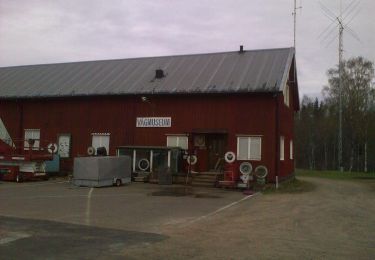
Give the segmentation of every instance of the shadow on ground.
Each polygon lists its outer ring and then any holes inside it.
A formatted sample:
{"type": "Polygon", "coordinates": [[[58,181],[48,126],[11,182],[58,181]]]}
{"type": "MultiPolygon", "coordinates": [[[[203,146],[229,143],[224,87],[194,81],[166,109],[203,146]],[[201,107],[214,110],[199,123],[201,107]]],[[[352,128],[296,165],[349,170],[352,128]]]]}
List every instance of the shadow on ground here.
{"type": "Polygon", "coordinates": [[[122,259],[119,253],[128,247],[136,245],[138,246],[147,245],[167,239],[167,236],[157,234],[149,233],[108,229],[89,226],[61,223],[51,221],[14,218],[0,216],[0,251],[2,256],[6,256],[7,259],[93,259],[102,257],[114,259],[122,259]]]}

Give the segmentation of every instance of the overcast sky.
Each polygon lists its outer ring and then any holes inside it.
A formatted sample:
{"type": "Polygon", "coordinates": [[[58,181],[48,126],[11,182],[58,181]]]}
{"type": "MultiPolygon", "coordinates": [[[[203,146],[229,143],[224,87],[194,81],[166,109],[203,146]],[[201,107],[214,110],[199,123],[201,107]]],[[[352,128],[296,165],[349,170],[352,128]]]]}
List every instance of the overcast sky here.
{"type": "MultiPolygon", "coordinates": [[[[53,63],[88,60],[115,59],[123,58],[230,51],[238,50],[241,44],[246,49],[257,49],[287,47],[293,46],[293,0],[134,0],[0,0],[0,66],[53,63]]],[[[297,12],[297,60],[300,95],[320,93],[322,86],[327,84],[326,70],[338,63],[338,29],[325,14],[319,2],[338,15],[340,8],[340,0],[296,0],[303,8],[297,12]]],[[[348,14],[345,20],[350,28],[344,35],[345,58],[361,55],[375,62],[375,0],[342,0],[344,14],[348,14]],[[353,37],[353,33],[359,37],[361,43],[353,37]]]]}

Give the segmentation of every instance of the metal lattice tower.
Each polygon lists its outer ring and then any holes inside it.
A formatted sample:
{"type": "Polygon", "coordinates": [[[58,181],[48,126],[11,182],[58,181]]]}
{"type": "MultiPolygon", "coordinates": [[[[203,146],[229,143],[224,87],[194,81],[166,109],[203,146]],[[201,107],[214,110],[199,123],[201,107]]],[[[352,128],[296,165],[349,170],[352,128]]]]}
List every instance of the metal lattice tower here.
{"type": "Polygon", "coordinates": [[[338,165],[340,172],[343,172],[342,157],[342,94],[343,82],[342,78],[343,70],[343,30],[344,30],[342,22],[342,15],[340,11],[340,18],[337,18],[339,25],[339,115],[338,146],[338,165]]]}
{"type": "MultiPolygon", "coordinates": [[[[320,2],[321,7],[326,17],[333,22],[321,33],[319,37],[324,37],[323,40],[327,39],[331,34],[338,26],[339,32],[338,39],[339,37],[339,63],[338,67],[339,71],[339,89],[338,87],[339,95],[339,100],[338,104],[339,108],[338,136],[338,167],[341,172],[343,171],[343,158],[342,153],[343,151],[342,146],[343,142],[342,125],[342,115],[343,109],[342,94],[344,85],[343,78],[343,53],[344,49],[343,40],[344,30],[346,31],[353,37],[360,42],[360,40],[356,33],[351,29],[348,25],[354,18],[358,13],[358,7],[360,3],[360,0],[354,0],[348,5],[344,11],[342,9],[342,0],[340,0],[340,13],[338,16],[330,10],[320,2]],[[344,24],[344,21],[350,16],[350,20],[344,24]]],[[[328,46],[334,40],[338,37],[336,36],[329,42],[328,46]]]]}
{"type": "Polygon", "coordinates": [[[296,49],[296,35],[297,19],[297,11],[298,9],[302,9],[302,6],[297,7],[297,0],[294,0],[294,10],[292,14],[294,19],[294,46],[293,44],[295,51],[296,49]]]}

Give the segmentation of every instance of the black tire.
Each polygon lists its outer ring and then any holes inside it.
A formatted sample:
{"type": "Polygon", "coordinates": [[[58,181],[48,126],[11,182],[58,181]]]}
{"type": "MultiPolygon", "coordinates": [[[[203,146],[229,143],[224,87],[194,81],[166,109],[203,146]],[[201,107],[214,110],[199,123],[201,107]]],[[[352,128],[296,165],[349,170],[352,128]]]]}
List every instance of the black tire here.
{"type": "Polygon", "coordinates": [[[123,184],[122,183],[121,179],[116,179],[115,185],[118,187],[119,187],[123,184]]]}
{"type": "Polygon", "coordinates": [[[19,174],[17,174],[16,179],[17,184],[18,183],[22,182],[22,176],[19,174]]]}

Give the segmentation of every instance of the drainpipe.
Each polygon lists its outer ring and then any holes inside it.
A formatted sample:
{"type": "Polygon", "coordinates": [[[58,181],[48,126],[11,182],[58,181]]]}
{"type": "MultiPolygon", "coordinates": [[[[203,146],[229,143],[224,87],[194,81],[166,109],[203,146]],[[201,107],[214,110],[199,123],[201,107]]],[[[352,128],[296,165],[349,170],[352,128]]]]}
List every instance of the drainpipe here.
{"type": "Polygon", "coordinates": [[[276,118],[275,127],[276,148],[275,159],[275,176],[276,188],[277,190],[279,185],[278,181],[280,165],[280,121],[279,94],[281,93],[275,93],[274,98],[275,96],[275,120],[276,118]]]}
{"type": "Polygon", "coordinates": [[[22,101],[16,100],[17,104],[18,102],[19,114],[19,132],[18,139],[21,140],[25,137],[23,137],[24,124],[23,126],[24,116],[24,112],[23,105],[22,101]]]}

